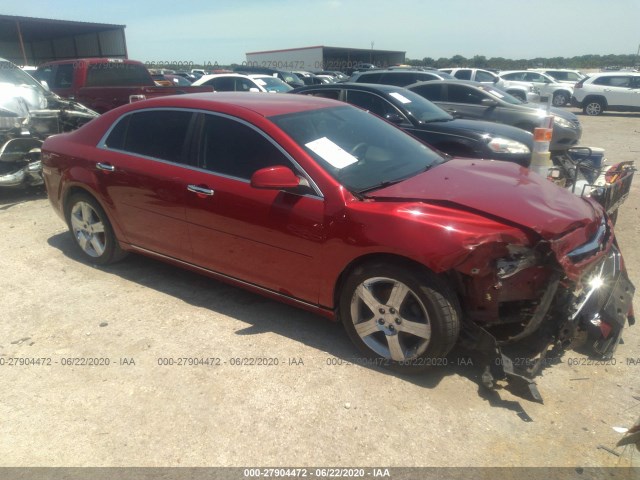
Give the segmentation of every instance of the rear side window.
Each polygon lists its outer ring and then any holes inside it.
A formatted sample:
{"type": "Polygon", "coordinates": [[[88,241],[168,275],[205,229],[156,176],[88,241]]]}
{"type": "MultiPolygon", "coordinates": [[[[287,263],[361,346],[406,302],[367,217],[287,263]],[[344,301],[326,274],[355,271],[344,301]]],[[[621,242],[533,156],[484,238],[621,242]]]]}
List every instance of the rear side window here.
{"type": "Polygon", "coordinates": [[[380,80],[382,76],[382,73],[369,73],[367,74],[363,74],[358,77],[355,81],[359,83],[380,83],[380,80]]]}
{"type": "Polygon", "coordinates": [[[593,82],[593,84],[600,85],[612,86],[617,87],[630,87],[630,77],[626,76],[603,76],[605,77],[596,78],[593,82]]]}
{"type": "Polygon", "coordinates": [[[381,82],[385,84],[397,86],[406,86],[416,82],[420,80],[415,73],[403,72],[399,72],[397,73],[386,73],[382,75],[381,82]]]}
{"type": "Polygon", "coordinates": [[[120,150],[130,153],[183,164],[185,158],[184,154],[185,144],[189,127],[193,114],[187,111],[163,110],[155,111],[149,110],[128,115],[121,119],[111,132],[105,142],[107,148],[120,150]]]}
{"type": "Polygon", "coordinates": [[[338,100],[340,99],[340,89],[323,89],[321,90],[312,90],[307,92],[303,92],[304,94],[318,97],[327,98],[338,100]]]}
{"type": "Polygon", "coordinates": [[[143,65],[135,64],[113,62],[106,62],[104,63],[92,64],[88,66],[87,72],[86,83],[86,87],[105,86],[143,86],[150,85],[151,80],[148,72],[143,65]]]}
{"type": "Polygon", "coordinates": [[[444,85],[440,83],[434,83],[426,84],[411,88],[411,90],[431,101],[445,101],[446,99],[444,93],[444,85]]]}

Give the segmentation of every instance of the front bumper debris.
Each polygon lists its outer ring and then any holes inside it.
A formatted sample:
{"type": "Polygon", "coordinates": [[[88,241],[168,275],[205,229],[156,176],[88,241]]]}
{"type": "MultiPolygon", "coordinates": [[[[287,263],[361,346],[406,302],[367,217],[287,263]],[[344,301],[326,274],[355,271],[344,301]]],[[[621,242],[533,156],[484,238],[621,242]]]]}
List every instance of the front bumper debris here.
{"type": "Polygon", "coordinates": [[[542,403],[542,398],[533,379],[547,365],[558,362],[563,353],[569,348],[584,347],[593,358],[608,359],[612,357],[620,341],[625,322],[632,326],[635,322],[632,312],[632,302],[635,289],[624,268],[621,255],[614,244],[607,255],[588,271],[574,291],[567,291],[562,285],[560,273],[556,273],[550,280],[542,297],[522,333],[507,339],[498,339],[487,329],[471,321],[467,322],[462,330],[460,342],[462,347],[474,352],[483,369],[481,381],[488,388],[493,388],[499,380],[508,380],[526,384],[533,398],[542,403]]]}

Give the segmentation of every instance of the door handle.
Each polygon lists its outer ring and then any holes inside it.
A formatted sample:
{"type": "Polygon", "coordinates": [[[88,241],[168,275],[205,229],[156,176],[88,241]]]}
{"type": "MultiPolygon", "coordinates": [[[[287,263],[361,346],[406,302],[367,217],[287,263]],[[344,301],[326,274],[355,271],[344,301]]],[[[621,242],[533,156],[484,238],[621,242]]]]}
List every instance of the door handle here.
{"type": "Polygon", "coordinates": [[[188,185],[187,188],[188,191],[195,193],[199,195],[209,196],[213,196],[214,194],[214,190],[205,187],[201,187],[196,185],[188,185]]]}
{"type": "Polygon", "coordinates": [[[115,171],[115,167],[113,165],[106,163],[97,163],[96,166],[97,169],[105,171],[111,172],[115,171]]]}

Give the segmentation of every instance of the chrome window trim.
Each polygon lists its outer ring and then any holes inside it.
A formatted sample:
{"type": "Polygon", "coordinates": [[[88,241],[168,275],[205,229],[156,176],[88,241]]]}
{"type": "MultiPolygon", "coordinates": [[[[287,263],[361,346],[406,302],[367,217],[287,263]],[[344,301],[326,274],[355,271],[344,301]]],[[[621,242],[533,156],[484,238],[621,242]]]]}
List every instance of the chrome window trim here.
{"type": "MultiPolygon", "coordinates": [[[[287,152],[274,140],[264,132],[252,124],[240,118],[228,114],[201,109],[174,107],[153,107],[127,112],[114,121],[97,144],[97,148],[108,151],[112,151],[136,157],[171,165],[179,166],[193,170],[224,178],[240,181],[244,183],[250,183],[250,180],[221,173],[186,164],[143,155],[115,148],[108,147],[105,142],[115,127],[125,118],[136,113],[151,111],[182,111],[220,116],[243,124],[257,132],[273,145],[290,162],[307,181],[316,194],[298,194],[296,195],[312,198],[316,198],[324,200],[324,195],[316,183],[311,177],[291,155],[287,152]]],[[[289,193],[296,194],[294,191],[289,193]]]]}

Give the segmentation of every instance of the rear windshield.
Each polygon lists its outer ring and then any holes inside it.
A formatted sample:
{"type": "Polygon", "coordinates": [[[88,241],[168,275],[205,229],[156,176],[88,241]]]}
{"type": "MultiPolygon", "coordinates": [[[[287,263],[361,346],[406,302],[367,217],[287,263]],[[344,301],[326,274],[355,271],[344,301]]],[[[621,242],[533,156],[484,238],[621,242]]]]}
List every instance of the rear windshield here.
{"type": "Polygon", "coordinates": [[[105,86],[147,86],[154,85],[147,70],[143,65],[126,63],[109,63],[90,64],[87,71],[86,86],[90,87],[105,86]]]}

